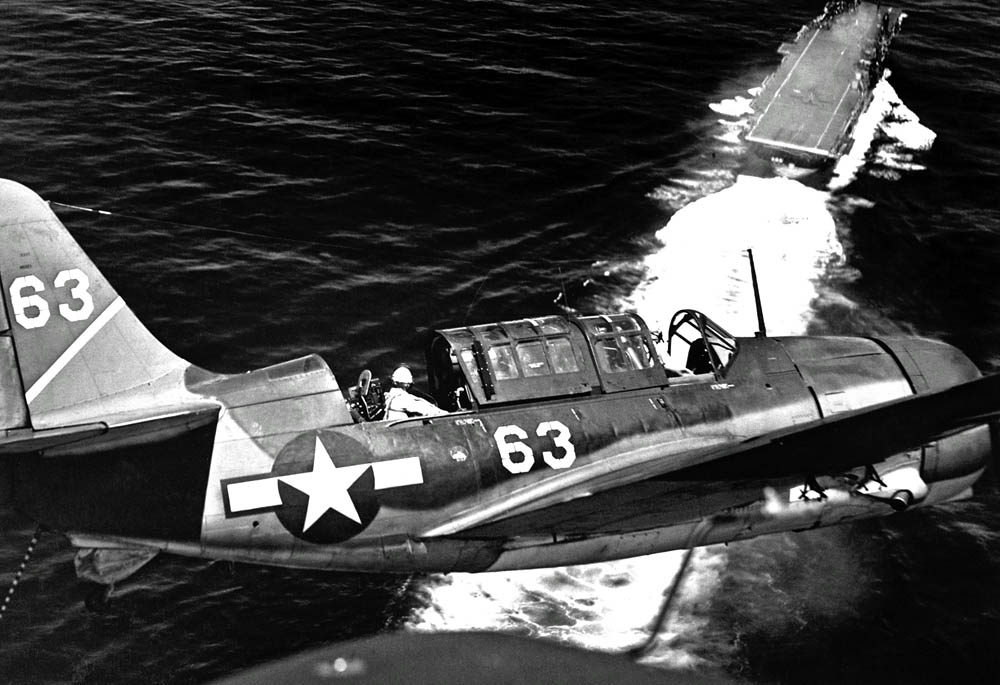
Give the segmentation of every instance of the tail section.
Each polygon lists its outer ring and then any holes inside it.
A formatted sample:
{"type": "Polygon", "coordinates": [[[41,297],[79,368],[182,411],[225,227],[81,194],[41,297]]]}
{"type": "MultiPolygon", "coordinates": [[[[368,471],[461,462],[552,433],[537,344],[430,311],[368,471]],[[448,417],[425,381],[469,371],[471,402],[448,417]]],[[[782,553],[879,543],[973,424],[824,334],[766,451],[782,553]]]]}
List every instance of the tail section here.
{"type": "Polygon", "coordinates": [[[24,427],[29,422],[34,429],[83,424],[110,413],[125,413],[136,407],[137,396],[148,394],[163,400],[166,388],[183,388],[181,377],[189,365],[156,340],[119,296],[43,200],[31,190],[10,180],[0,180],[0,349],[0,430],[24,427]]]}

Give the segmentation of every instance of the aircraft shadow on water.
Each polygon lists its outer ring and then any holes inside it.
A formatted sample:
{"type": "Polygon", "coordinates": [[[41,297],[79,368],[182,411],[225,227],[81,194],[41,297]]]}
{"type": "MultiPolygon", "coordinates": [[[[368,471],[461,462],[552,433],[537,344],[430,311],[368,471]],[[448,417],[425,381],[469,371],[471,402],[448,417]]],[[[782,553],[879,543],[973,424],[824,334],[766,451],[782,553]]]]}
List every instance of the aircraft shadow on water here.
{"type": "Polygon", "coordinates": [[[18,183],[0,180],[0,499],[76,545],[79,576],[109,584],[126,577],[159,552],[291,567],[373,572],[488,571],[596,562],[869,518],[967,497],[994,449],[1000,400],[1000,375],[984,376],[953,346],[922,338],[768,337],[762,328],[755,337],[735,338],[698,311],[678,311],[662,340],[636,315],[548,316],[434,331],[426,350],[430,394],[449,414],[381,421],[382,384],[364,373],[358,386],[343,389],[321,357],[312,355],[243,374],[219,375],[194,366],[170,352],[149,333],[38,195],[18,183]],[[686,362],[687,369],[673,371],[662,363],[658,346],[686,362]]]}

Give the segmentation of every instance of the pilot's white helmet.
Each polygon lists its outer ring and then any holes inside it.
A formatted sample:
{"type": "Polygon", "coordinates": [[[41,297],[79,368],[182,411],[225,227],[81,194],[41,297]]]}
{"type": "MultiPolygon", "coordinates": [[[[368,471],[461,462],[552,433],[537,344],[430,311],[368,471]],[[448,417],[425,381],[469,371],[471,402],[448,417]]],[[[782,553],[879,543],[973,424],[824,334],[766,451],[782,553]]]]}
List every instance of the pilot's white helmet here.
{"type": "Polygon", "coordinates": [[[411,372],[406,366],[401,366],[396,368],[391,377],[391,379],[394,383],[403,384],[413,384],[413,377],[411,372]]]}

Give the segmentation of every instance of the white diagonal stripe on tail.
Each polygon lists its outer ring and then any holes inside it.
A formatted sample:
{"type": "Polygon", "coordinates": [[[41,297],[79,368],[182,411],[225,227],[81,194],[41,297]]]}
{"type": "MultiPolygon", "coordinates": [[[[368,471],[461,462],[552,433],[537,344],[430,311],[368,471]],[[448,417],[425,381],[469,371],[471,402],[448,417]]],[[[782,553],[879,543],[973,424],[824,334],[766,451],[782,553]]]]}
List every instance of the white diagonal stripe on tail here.
{"type": "Polygon", "coordinates": [[[26,402],[30,404],[83,348],[125,305],[121,297],[118,297],[93,321],[81,335],[74,340],[71,344],[25,393],[26,402]]]}

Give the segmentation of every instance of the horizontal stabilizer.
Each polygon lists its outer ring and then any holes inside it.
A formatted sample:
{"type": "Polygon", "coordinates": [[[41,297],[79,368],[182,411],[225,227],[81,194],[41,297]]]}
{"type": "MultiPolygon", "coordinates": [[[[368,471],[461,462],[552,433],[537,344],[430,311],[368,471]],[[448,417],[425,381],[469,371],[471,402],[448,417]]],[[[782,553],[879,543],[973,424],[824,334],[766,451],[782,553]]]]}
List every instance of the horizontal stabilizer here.
{"type": "Polygon", "coordinates": [[[112,415],[99,422],[37,430],[21,429],[0,432],[0,455],[38,454],[44,457],[61,457],[82,455],[161,442],[215,422],[218,417],[220,406],[212,401],[178,407],[157,407],[112,415]]]}
{"type": "Polygon", "coordinates": [[[157,549],[135,547],[131,548],[93,548],[79,549],[74,559],[74,565],[78,579],[111,586],[130,577],[154,558],[158,553],[157,549]]]}

